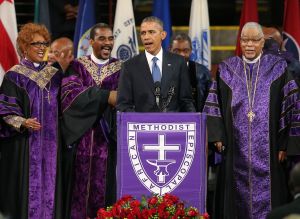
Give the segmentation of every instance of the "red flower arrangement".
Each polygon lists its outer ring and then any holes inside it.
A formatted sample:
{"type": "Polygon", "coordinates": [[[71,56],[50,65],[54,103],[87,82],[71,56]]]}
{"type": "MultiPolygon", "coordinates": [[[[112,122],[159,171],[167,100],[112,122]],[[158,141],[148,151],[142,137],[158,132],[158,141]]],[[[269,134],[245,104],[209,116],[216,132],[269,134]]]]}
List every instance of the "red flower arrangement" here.
{"type": "Polygon", "coordinates": [[[183,202],[179,200],[179,198],[173,195],[167,193],[162,196],[154,195],[147,199],[144,195],[141,201],[135,199],[129,195],[123,197],[119,200],[112,206],[105,209],[103,208],[99,209],[97,213],[97,219],[111,219],[116,218],[125,219],[147,219],[151,218],[156,219],[156,218],[163,219],[176,219],[180,218],[187,219],[194,219],[198,218],[209,219],[208,214],[200,215],[197,209],[193,207],[185,207],[183,202]]]}

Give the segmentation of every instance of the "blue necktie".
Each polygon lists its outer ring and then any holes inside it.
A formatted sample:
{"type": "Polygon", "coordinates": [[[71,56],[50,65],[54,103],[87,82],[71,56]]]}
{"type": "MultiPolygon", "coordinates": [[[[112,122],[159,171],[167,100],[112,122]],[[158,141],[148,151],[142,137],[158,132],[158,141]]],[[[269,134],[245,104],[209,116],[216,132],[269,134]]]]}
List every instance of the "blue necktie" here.
{"type": "Polygon", "coordinates": [[[157,64],[158,57],[157,59],[157,57],[153,57],[152,60],[153,61],[152,68],[152,74],[153,80],[154,82],[159,81],[160,83],[161,79],[161,75],[160,70],[157,64]]]}

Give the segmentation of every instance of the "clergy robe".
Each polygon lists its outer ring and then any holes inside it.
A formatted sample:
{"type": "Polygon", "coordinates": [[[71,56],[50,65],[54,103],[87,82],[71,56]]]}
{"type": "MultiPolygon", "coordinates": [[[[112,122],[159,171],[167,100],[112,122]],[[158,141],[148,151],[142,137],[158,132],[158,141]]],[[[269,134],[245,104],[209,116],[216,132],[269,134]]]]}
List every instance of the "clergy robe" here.
{"type": "Polygon", "coordinates": [[[294,139],[300,134],[299,121],[299,95],[298,88],[291,74],[286,71],[286,62],[280,57],[268,54],[262,55],[261,60],[254,64],[251,72],[248,65],[243,63],[241,57],[232,57],[220,64],[217,79],[212,85],[204,109],[208,116],[208,137],[210,142],[222,141],[226,148],[223,154],[223,158],[218,177],[215,205],[216,218],[220,219],[225,218],[231,219],[236,218],[264,218],[271,209],[287,202],[287,188],[283,165],[278,160],[278,150],[292,150],[300,144],[294,139]],[[250,96],[254,96],[252,110],[255,115],[251,123],[248,117],[249,109],[249,100],[247,91],[245,71],[250,82],[248,88],[250,96]],[[255,86],[257,91],[254,93],[255,86]]]}
{"type": "Polygon", "coordinates": [[[37,67],[30,61],[23,59],[20,64],[14,66],[6,73],[0,91],[0,139],[1,137],[0,149],[0,211],[12,219],[47,219],[60,218],[57,214],[55,217],[55,203],[59,207],[60,197],[55,192],[56,188],[59,133],[58,126],[58,99],[62,73],[59,69],[42,63],[37,67]],[[27,118],[37,118],[42,127],[39,131],[30,130],[22,128],[21,123],[27,118]],[[56,197],[58,202],[54,203],[56,197]]]}
{"type": "Polygon", "coordinates": [[[63,120],[62,133],[63,131],[64,144],[70,148],[73,161],[71,163],[72,181],[68,187],[69,194],[67,200],[67,213],[66,218],[79,219],[90,217],[96,217],[97,210],[107,204],[112,204],[110,200],[113,196],[112,192],[115,190],[115,165],[116,143],[111,138],[115,123],[115,115],[111,110],[103,116],[104,111],[107,109],[107,103],[109,90],[116,90],[121,66],[121,62],[112,58],[105,65],[98,65],[92,61],[90,56],[85,56],[73,61],[67,72],[68,76],[63,79],[62,86],[62,96],[63,120]]]}

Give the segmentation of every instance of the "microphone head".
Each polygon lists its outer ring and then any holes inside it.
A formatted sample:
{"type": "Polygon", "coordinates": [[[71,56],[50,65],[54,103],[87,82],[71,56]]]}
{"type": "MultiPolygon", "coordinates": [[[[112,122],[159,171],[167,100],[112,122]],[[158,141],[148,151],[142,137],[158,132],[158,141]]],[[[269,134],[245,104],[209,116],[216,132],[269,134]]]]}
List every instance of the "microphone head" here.
{"type": "Polygon", "coordinates": [[[161,87],[161,83],[158,81],[157,80],[154,84],[155,91],[154,94],[156,96],[160,96],[161,89],[160,85],[161,87]]]}
{"type": "Polygon", "coordinates": [[[156,88],[160,88],[161,87],[161,83],[158,81],[157,80],[154,84],[155,89],[156,88]]]}

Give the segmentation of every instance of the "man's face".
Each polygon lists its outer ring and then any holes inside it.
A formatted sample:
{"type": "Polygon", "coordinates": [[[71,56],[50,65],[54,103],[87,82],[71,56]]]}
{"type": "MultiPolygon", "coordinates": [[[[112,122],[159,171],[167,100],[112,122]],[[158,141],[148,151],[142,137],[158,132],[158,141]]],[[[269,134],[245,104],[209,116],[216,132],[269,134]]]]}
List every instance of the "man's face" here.
{"type": "Polygon", "coordinates": [[[190,57],[192,51],[191,46],[188,40],[174,40],[170,49],[170,51],[176,54],[180,55],[184,57],[186,61],[189,61],[189,57],[190,57]]]}
{"type": "Polygon", "coordinates": [[[57,58],[61,55],[61,44],[60,46],[56,41],[52,43],[50,47],[50,49],[48,55],[48,64],[51,65],[55,62],[56,62],[57,58]]]}
{"type": "Polygon", "coordinates": [[[256,28],[248,28],[247,30],[246,28],[242,34],[240,42],[242,51],[242,53],[247,59],[252,60],[258,57],[262,51],[262,49],[264,45],[264,39],[263,37],[256,28]]]}
{"type": "Polygon", "coordinates": [[[146,51],[155,56],[156,55],[157,55],[160,50],[162,41],[166,37],[166,33],[158,23],[154,22],[145,22],[141,24],[140,34],[141,36],[141,40],[144,46],[146,51]]]}
{"type": "Polygon", "coordinates": [[[95,31],[95,35],[94,39],[90,39],[90,45],[92,46],[94,55],[99,59],[103,59],[104,60],[110,58],[111,52],[113,48],[114,42],[114,37],[112,31],[108,28],[97,28],[95,31]]]}

